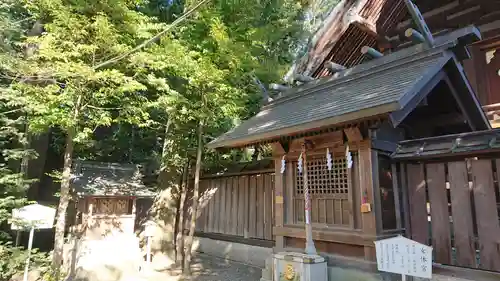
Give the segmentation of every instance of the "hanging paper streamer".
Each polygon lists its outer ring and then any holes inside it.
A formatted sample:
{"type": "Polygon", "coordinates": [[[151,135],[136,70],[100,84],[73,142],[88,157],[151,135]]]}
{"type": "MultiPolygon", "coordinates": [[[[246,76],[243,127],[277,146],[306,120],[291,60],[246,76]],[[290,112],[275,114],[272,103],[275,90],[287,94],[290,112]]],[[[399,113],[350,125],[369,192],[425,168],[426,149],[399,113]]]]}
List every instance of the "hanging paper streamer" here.
{"type": "Polygon", "coordinates": [[[286,164],[285,157],[286,156],[283,156],[281,162],[281,171],[280,171],[282,175],[285,171],[286,164]]]}
{"type": "Polygon", "coordinates": [[[301,153],[298,160],[298,165],[297,163],[298,167],[297,166],[299,173],[302,173],[302,161],[303,161],[302,157],[302,153],[301,153]]]}
{"type": "Polygon", "coordinates": [[[330,153],[329,148],[327,148],[326,157],[327,163],[327,167],[330,172],[332,169],[333,164],[332,161],[332,155],[330,153]]]}
{"type": "Polygon", "coordinates": [[[345,156],[346,154],[346,160],[348,169],[351,169],[353,164],[351,152],[350,153],[349,147],[350,146],[346,145],[346,151],[345,156]]]}

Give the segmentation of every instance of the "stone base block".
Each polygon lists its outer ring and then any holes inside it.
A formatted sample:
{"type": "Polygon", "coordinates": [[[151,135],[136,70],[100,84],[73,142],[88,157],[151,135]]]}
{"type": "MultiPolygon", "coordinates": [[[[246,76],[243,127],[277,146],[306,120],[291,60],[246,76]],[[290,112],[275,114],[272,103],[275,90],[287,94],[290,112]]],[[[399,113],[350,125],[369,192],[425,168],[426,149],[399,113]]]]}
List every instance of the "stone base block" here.
{"type": "Polygon", "coordinates": [[[327,264],[324,258],[318,255],[310,255],[301,253],[289,252],[284,252],[282,253],[278,253],[274,255],[274,281],[328,281],[327,264]]]}

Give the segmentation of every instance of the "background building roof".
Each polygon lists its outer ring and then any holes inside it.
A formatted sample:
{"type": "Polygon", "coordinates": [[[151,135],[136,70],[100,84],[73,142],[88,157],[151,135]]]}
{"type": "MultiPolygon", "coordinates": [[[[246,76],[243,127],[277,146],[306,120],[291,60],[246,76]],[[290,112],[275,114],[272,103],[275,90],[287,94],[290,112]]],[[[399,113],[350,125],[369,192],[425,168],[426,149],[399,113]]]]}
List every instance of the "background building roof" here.
{"type": "Polygon", "coordinates": [[[143,183],[141,173],[138,165],[94,162],[88,161],[76,161],[73,168],[73,174],[72,186],[78,195],[109,196],[122,196],[151,197],[155,194],[147,188],[143,183]]]}
{"type": "Polygon", "coordinates": [[[397,111],[403,108],[411,98],[419,92],[443,67],[452,57],[452,53],[447,51],[461,45],[460,40],[478,40],[477,31],[471,27],[436,38],[434,48],[429,48],[424,44],[418,44],[388,55],[348,69],[337,75],[316,80],[285,92],[283,97],[266,106],[255,116],[208,144],[210,148],[227,147],[237,147],[296,133],[303,131],[347,122],[397,111]]]}

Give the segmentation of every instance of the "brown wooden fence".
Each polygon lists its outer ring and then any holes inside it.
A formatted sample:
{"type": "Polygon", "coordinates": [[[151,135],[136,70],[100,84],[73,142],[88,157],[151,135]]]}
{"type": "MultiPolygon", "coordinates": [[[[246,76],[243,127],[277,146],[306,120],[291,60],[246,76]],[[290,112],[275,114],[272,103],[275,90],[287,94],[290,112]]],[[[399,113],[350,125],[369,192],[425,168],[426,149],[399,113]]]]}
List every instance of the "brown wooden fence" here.
{"type": "Polygon", "coordinates": [[[433,246],[435,262],[443,264],[482,269],[500,271],[500,266],[499,181],[500,159],[455,158],[449,161],[444,160],[414,164],[400,164],[401,175],[408,192],[407,218],[410,222],[405,224],[413,240],[433,246]]]}
{"type": "Polygon", "coordinates": [[[273,198],[274,186],[274,173],[263,173],[261,174],[252,174],[228,176],[206,177],[200,181],[201,196],[196,227],[196,232],[221,234],[258,239],[273,240],[272,230],[274,218],[273,198]]]}

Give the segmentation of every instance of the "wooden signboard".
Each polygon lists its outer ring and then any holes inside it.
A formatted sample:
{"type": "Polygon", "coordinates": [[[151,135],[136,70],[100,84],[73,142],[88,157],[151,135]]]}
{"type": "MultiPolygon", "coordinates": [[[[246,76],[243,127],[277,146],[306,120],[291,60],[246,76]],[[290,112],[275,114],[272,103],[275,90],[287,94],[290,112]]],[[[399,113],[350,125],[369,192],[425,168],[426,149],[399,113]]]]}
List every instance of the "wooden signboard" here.
{"type": "Polygon", "coordinates": [[[432,247],[428,246],[406,238],[402,236],[398,236],[392,238],[381,240],[375,242],[377,263],[377,267],[379,271],[394,273],[402,275],[402,280],[405,280],[406,276],[411,276],[425,278],[432,278],[432,247]]]}

